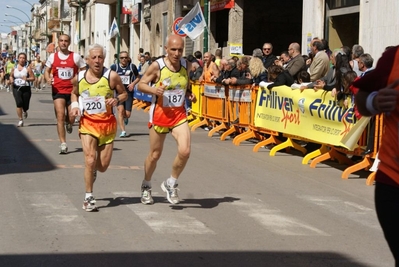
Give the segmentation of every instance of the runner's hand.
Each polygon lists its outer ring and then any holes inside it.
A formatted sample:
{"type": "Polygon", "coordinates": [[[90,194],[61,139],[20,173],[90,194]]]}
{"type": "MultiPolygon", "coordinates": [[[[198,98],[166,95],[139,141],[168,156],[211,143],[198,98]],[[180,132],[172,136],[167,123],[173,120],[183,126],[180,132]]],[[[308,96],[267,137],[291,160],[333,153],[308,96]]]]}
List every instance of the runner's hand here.
{"type": "Polygon", "coordinates": [[[72,117],[76,117],[81,116],[81,112],[79,108],[72,108],[70,112],[70,114],[72,117]]]}
{"type": "Polygon", "coordinates": [[[155,87],[155,91],[154,94],[158,96],[162,96],[165,90],[166,86],[162,86],[162,85],[158,87],[155,87]]]}

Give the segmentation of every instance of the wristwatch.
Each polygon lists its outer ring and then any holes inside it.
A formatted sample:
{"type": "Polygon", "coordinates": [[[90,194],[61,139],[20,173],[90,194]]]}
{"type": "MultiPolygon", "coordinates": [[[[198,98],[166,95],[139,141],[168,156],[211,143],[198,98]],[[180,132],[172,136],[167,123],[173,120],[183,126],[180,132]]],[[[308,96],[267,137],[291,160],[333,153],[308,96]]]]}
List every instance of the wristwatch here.
{"type": "Polygon", "coordinates": [[[121,104],[120,103],[119,99],[117,97],[113,98],[117,101],[117,105],[121,104]]]}

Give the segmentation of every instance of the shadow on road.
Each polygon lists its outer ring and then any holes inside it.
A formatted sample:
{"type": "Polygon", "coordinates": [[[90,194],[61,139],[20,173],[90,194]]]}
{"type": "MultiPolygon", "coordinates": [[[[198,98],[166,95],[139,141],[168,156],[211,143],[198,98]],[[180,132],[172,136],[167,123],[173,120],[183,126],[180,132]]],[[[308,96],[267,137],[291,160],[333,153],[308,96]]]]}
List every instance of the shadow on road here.
{"type": "MultiPolygon", "coordinates": [[[[0,153],[0,175],[14,173],[19,173],[40,172],[54,170],[55,168],[54,164],[35,147],[17,127],[13,125],[8,125],[0,124],[0,135],[2,138],[0,153]]],[[[0,113],[1,115],[1,108],[0,113]]]]}
{"type": "Polygon", "coordinates": [[[0,266],[28,266],[32,267],[41,266],[55,266],[59,267],[68,266],[80,267],[97,266],[160,266],[164,267],[179,266],[201,267],[226,266],[232,267],[253,266],[293,267],[301,266],[312,267],[329,266],[352,267],[365,267],[366,265],[355,261],[341,254],[329,252],[313,252],[259,251],[244,251],[236,252],[232,251],[220,252],[199,251],[193,252],[169,252],[129,253],[77,253],[73,254],[63,253],[16,255],[4,255],[0,256],[0,266]]]}
{"type": "MultiPolygon", "coordinates": [[[[193,199],[182,199],[178,205],[171,205],[172,209],[178,210],[182,210],[188,208],[196,208],[209,209],[217,207],[221,203],[231,203],[240,200],[239,198],[229,197],[222,198],[215,198],[193,199]]],[[[122,205],[139,204],[141,205],[140,197],[117,197],[115,198],[107,198],[97,199],[97,201],[106,201],[110,202],[106,205],[97,207],[100,209],[114,207],[122,205]]],[[[161,197],[153,196],[154,202],[157,203],[164,203],[169,204],[165,197],[161,197]]]]}

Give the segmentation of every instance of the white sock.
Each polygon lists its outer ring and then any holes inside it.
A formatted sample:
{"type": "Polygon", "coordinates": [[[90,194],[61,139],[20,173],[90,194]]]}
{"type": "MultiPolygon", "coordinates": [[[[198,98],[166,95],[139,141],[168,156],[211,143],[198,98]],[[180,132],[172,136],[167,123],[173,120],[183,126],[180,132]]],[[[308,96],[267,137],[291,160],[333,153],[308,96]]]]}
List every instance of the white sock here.
{"type": "Polygon", "coordinates": [[[174,187],[175,183],[176,185],[177,179],[171,176],[171,177],[167,179],[167,184],[172,187],[174,187]]]}
{"type": "Polygon", "coordinates": [[[86,199],[90,197],[94,195],[93,194],[92,192],[87,193],[86,191],[85,198],[86,199]]]}
{"type": "Polygon", "coordinates": [[[147,181],[144,179],[142,183],[142,186],[146,186],[150,188],[151,188],[151,181],[147,181]]]}

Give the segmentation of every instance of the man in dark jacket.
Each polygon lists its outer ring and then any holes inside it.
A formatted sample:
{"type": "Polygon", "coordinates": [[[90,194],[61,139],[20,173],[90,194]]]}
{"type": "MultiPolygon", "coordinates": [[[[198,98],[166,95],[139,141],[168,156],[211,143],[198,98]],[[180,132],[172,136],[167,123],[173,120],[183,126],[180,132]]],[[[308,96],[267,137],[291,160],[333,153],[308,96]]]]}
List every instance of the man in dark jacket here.
{"type": "Polygon", "coordinates": [[[226,85],[230,84],[230,79],[233,78],[239,78],[240,76],[240,72],[236,67],[236,63],[233,59],[229,59],[227,63],[225,72],[216,79],[216,83],[220,83],[226,85]]]}
{"type": "Polygon", "coordinates": [[[276,56],[272,54],[273,50],[273,47],[271,43],[266,43],[263,45],[262,52],[263,52],[262,61],[264,65],[265,68],[267,69],[272,65],[274,64],[275,60],[277,60],[277,58],[276,56]]]}

